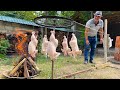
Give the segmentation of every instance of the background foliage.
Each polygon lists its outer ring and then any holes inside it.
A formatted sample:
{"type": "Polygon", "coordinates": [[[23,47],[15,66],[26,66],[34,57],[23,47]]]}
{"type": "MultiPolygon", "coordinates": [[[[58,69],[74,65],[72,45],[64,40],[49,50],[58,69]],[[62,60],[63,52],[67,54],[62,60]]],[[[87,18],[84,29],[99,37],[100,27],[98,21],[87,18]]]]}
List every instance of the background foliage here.
{"type": "Polygon", "coordinates": [[[8,40],[7,39],[1,38],[0,41],[0,53],[2,54],[6,54],[7,52],[7,50],[10,46],[10,44],[8,40]]]}

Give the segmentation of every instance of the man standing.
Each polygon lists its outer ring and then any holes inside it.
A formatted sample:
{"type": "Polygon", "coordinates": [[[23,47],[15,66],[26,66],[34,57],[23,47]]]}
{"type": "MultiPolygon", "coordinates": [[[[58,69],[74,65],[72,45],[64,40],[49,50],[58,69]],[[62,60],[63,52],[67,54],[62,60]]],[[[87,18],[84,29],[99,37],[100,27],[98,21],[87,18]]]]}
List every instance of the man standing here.
{"type": "Polygon", "coordinates": [[[84,53],[84,64],[87,64],[88,62],[88,56],[90,50],[90,57],[89,62],[92,63],[93,63],[93,62],[95,51],[97,44],[97,32],[99,32],[100,38],[100,44],[104,43],[103,42],[103,20],[101,20],[102,15],[102,11],[96,11],[95,15],[94,13],[94,18],[91,19],[87,21],[85,29],[85,41],[84,45],[85,43],[84,48],[85,46],[84,50],[85,48],[84,53]]]}

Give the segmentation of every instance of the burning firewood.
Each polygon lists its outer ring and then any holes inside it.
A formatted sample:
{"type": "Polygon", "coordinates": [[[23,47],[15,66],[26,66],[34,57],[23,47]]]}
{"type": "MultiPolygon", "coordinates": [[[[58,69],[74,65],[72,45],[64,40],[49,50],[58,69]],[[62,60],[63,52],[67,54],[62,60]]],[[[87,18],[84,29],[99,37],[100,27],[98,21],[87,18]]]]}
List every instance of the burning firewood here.
{"type": "Polygon", "coordinates": [[[29,74],[27,66],[27,61],[25,59],[24,64],[24,77],[27,78],[29,77],[29,74]]]}
{"type": "MultiPolygon", "coordinates": [[[[14,68],[9,72],[8,71],[8,76],[10,77],[14,77],[18,78],[16,77],[20,78],[18,77],[30,78],[30,77],[38,74],[39,72],[40,71],[35,62],[34,59],[36,57],[34,53],[34,56],[28,53],[27,49],[27,45],[25,49],[25,47],[24,45],[25,45],[27,44],[25,44],[27,40],[27,35],[21,32],[18,32],[18,34],[16,34],[16,38],[18,39],[18,43],[16,44],[16,48],[18,52],[19,55],[20,53],[21,57],[16,63],[14,68]]],[[[34,42],[35,47],[37,46],[37,41],[38,40],[34,41],[35,40],[33,36],[31,36],[31,40],[34,40],[31,42],[34,42]]],[[[34,48],[35,51],[36,49],[36,48],[34,48]]]]}
{"type": "Polygon", "coordinates": [[[20,63],[17,63],[19,64],[15,67],[13,69],[9,74],[9,76],[14,76],[12,75],[16,72],[26,59],[25,57],[20,63]]]}
{"type": "Polygon", "coordinates": [[[8,74],[9,76],[14,77],[22,77],[29,78],[29,76],[32,76],[37,74],[38,72],[39,74],[39,69],[33,60],[29,57],[27,58],[25,58],[14,67],[8,74]],[[29,58],[29,59],[28,60],[28,58],[29,58]]]}

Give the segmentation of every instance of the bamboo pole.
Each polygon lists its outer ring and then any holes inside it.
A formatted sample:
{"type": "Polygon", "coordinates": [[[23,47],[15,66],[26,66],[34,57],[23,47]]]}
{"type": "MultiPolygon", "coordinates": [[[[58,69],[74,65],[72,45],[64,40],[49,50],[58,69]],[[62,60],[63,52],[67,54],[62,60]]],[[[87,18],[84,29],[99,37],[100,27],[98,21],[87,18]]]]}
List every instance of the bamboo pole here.
{"type": "Polygon", "coordinates": [[[104,32],[104,57],[106,63],[107,61],[107,19],[105,19],[105,23],[104,32]]]}
{"type": "Polygon", "coordinates": [[[37,71],[38,73],[40,71],[36,64],[31,58],[32,57],[28,57],[28,59],[33,66],[37,71]]]}
{"type": "Polygon", "coordinates": [[[16,72],[26,59],[25,57],[18,65],[14,68],[13,69],[9,74],[11,76],[16,72]]]}
{"type": "Polygon", "coordinates": [[[78,74],[89,71],[95,68],[96,67],[91,67],[91,68],[84,70],[83,70],[76,72],[66,75],[56,78],[57,79],[68,78],[77,74],[78,74]]]}
{"type": "Polygon", "coordinates": [[[25,61],[24,64],[24,77],[27,78],[29,77],[29,74],[27,66],[27,61],[25,61]]]}

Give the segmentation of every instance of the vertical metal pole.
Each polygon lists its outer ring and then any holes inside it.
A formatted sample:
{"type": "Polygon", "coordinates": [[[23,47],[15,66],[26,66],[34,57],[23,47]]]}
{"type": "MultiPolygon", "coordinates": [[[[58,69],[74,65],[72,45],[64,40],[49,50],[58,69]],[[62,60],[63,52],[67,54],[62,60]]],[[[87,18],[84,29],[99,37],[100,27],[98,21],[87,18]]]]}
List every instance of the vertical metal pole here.
{"type": "MultiPolygon", "coordinates": [[[[54,60],[52,60],[52,74],[51,78],[54,79],[54,60]]],[[[53,32],[54,30],[55,32],[55,30],[56,26],[55,28],[56,24],[56,20],[54,20],[53,32]]]]}
{"type": "Polygon", "coordinates": [[[107,19],[105,19],[105,23],[104,32],[104,57],[106,63],[107,61],[107,19]]]}
{"type": "Polygon", "coordinates": [[[54,79],[54,60],[52,60],[52,74],[51,79],[54,79]]]}

